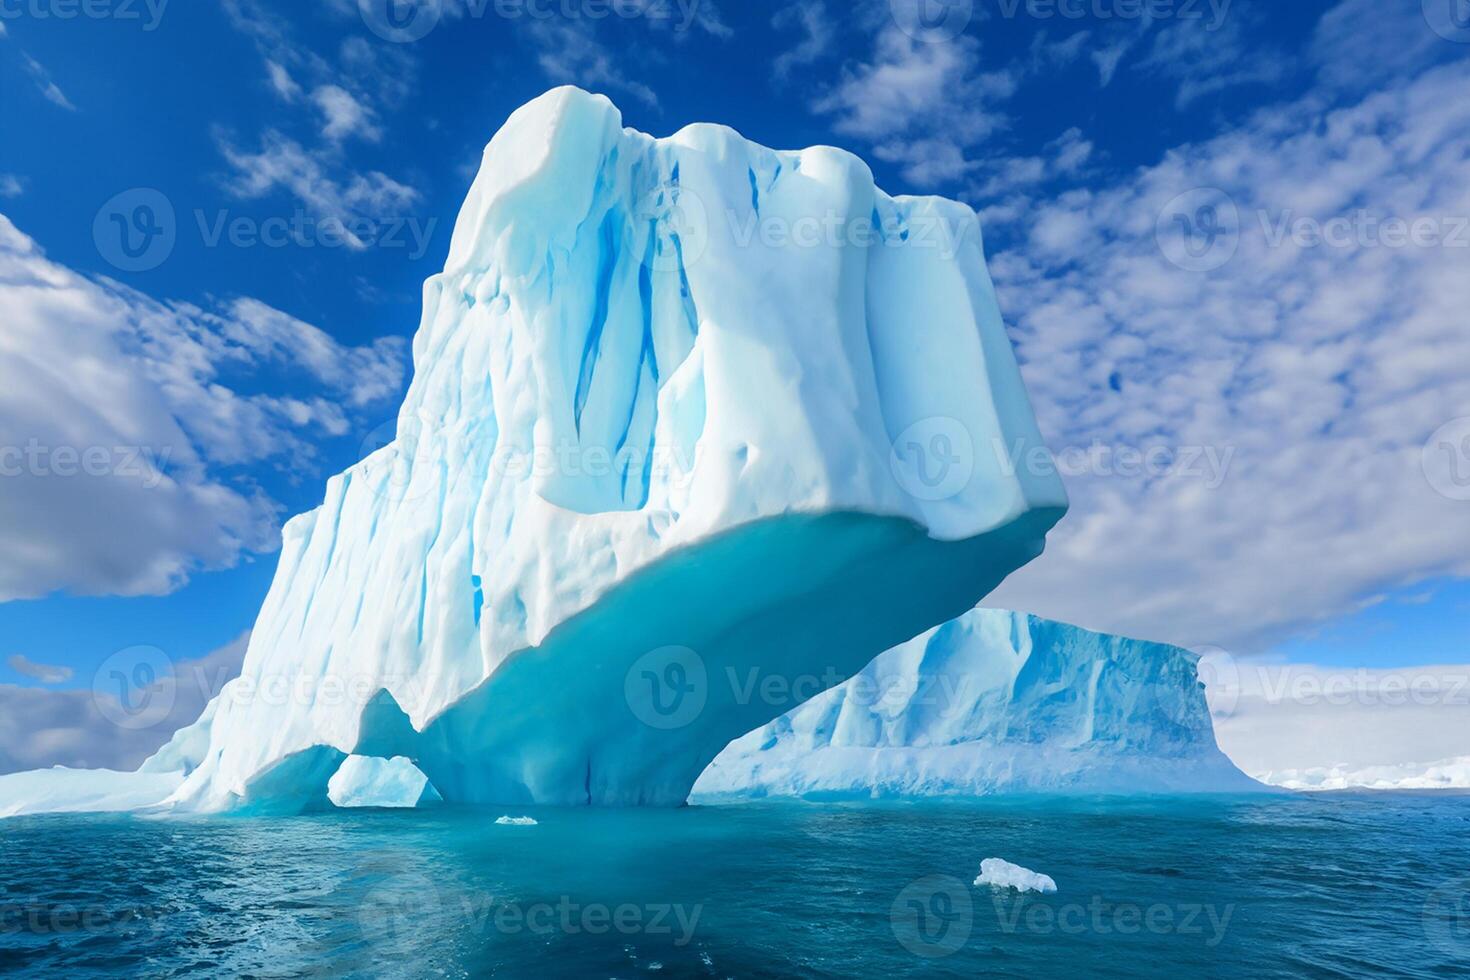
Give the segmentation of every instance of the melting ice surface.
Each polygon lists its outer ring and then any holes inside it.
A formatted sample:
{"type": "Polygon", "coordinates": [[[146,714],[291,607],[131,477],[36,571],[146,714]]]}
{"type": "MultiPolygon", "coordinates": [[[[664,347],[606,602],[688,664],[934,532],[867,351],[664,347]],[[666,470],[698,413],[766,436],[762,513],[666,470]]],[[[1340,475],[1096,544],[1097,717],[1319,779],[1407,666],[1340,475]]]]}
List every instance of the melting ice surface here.
{"type": "Polygon", "coordinates": [[[445,270],[426,282],[414,373],[393,442],[328,482],[323,506],[286,524],[278,572],[256,623],[243,669],[196,726],[180,733],[144,771],[187,774],[167,804],[177,809],[291,813],[330,806],[332,782],[349,756],[408,760],[448,802],[677,805],[723,746],[785,710],[708,681],[753,666],[774,675],[850,677],[882,651],[963,612],[1041,550],[1067,499],[1051,468],[1007,465],[1044,451],[996,303],[974,211],[950,200],[887,196],[858,157],[829,147],[773,152],[717,125],[694,125],[662,140],[627,129],[607,99],[562,87],[516,110],[490,144],[455,229],[445,270]],[[830,242],[760,230],[837,227],[830,242]]]}

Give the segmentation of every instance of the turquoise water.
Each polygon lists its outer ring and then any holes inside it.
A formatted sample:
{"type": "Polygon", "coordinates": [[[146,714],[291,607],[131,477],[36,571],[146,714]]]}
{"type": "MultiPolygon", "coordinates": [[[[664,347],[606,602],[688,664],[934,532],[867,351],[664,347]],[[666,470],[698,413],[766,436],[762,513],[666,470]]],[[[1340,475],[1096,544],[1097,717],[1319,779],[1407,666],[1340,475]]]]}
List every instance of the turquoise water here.
{"type": "Polygon", "coordinates": [[[159,820],[109,816],[22,818],[0,824],[0,976],[639,976],[960,976],[1073,977],[1470,976],[1470,797],[1339,795],[1207,801],[1026,801],[900,804],[769,803],[661,811],[578,810],[532,811],[537,827],[495,826],[500,811],[345,812],[302,818],[159,820]],[[982,858],[999,856],[1056,878],[1058,894],[1021,896],[971,886],[982,858]]]}

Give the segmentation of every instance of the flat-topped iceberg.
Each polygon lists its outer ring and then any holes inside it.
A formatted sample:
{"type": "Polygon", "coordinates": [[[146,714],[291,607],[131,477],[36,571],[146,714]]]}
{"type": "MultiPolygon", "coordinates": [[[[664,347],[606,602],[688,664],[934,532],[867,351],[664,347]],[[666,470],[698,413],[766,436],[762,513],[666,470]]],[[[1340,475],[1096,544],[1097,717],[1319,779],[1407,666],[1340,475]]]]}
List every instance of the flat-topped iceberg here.
{"type": "Polygon", "coordinates": [[[880,656],[857,676],[731,744],[701,777],[693,791],[696,800],[782,796],[833,797],[905,797],[1015,793],[1216,793],[1259,790],[1218,748],[1195,656],[1178,648],[1098,633],[1020,613],[977,608],[880,656]]]}
{"type": "Polygon", "coordinates": [[[328,482],[323,506],[286,524],[278,571],[253,631],[241,677],[227,685],[198,725],[179,734],[145,770],[186,774],[165,805],[178,809],[299,811],[331,805],[331,784],[349,756],[408,760],[448,802],[676,805],[724,745],[790,707],[741,698],[714,678],[752,665],[773,675],[849,677],[885,649],[962,612],[1038,553],[1067,501],[1052,468],[1008,465],[1045,453],[997,307],[974,211],[950,200],[887,196],[858,157],[830,147],[774,152],[717,125],[692,125],[663,140],[627,129],[607,99],[562,87],[518,109],[492,141],[458,220],[445,269],[426,283],[412,379],[393,441],[328,482]]]}

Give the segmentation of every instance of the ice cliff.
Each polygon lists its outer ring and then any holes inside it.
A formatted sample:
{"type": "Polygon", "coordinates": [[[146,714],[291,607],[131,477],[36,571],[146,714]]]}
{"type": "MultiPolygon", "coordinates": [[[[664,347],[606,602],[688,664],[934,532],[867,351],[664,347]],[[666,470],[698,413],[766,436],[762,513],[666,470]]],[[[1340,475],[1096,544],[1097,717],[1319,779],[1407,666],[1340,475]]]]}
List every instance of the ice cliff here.
{"type": "Polygon", "coordinates": [[[455,227],[445,271],[426,282],[412,378],[393,442],[328,482],[322,506],[287,523],[277,575],[255,625],[242,675],[145,770],[188,773],[168,804],[181,809],[303,810],[330,804],[329,785],[348,756],[412,760],[448,802],[676,805],[725,744],[787,709],[741,698],[711,679],[751,665],[775,674],[852,676],[881,651],[965,610],[1039,551],[1067,501],[1049,468],[1016,471],[1006,460],[1044,451],[996,303],[974,211],[950,200],[886,196],[858,157],[833,148],[769,151],[718,125],[692,125],[663,140],[627,129],[607,99],[561,87],[516,110],[490,144],[455,227]]]}
{"type": "Polygon", "coordinates": [[[855,677],[731,744],[701,777],[694,789],[695,800],[773,796],[817,797],[983,795],[998,793],[1119,793],[1226,792],[1259,789],[1218,749],[1194,654],[1177,648],[1097,633],[1020,613],[975,609],[883,654],[855,677]]]}

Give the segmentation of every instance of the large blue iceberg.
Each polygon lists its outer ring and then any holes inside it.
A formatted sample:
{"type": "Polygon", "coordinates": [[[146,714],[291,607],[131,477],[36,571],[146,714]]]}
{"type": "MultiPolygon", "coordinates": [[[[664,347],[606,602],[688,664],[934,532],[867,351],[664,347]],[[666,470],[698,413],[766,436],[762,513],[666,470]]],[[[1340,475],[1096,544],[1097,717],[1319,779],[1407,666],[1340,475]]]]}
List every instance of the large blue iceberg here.
{"type": "Polygon", "coordinates": [[[1067,500],[1052,467],[1009,465],[1045,453],[988,276],[975,212],[953,200],[887,196],[858,157],[829,147],[773,152],[722,126],[696,124],[660,140],[626,128],[608,99],[561,87],[516,110],[492,141],[458,220],[445,270],[426,282],[412,381],[393,442],[328,482],[323,506],[286,524],[278,572],[254,629],[243,669],[205,713],[143,768],[184,777],[165,805],[176,809],[300,811],[331,805],[331,783],[348,757],[410,761],[447,802],[681,805],[701,772],[729,742],[795,706],[746,697],[716,679],[754,667],[768,675],[842,682],[887,649],[964,612],[1042,549],[1067,500]]]}

